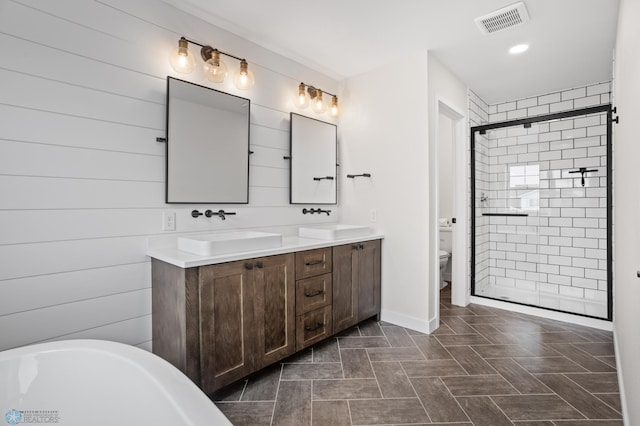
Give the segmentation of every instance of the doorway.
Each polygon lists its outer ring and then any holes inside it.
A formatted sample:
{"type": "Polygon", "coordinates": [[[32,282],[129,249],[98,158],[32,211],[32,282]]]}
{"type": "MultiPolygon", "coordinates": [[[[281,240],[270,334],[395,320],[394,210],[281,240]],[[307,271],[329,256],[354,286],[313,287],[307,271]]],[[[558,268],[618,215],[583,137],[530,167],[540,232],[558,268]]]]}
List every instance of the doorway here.
{"type": "Polygon", "coordinates": [[[438,97],[436,103],[437,123],[433,165],[436,184],[434,190],[437,195],[431,200],[436,203],[435,215],[432,225],[432,230],[436,244],[432,244],[433,249],[433,263],[436,273],[431,275],[436,279],[433,294],[437,302],[437,318],[439,322],[440,294],[440,252],[441,246],[440,227],[449,228],[451,245],[449,260],[450,267],[445,268],[444,277],[449,283],[446,288],[450,289],[451,305],[466,306],[470,300],[470,292],[468,274],[469,268],[468,245],[468,203],[467,190],[469,177],[468,170],[468,158],[469,154],[466,135],[465,116],[461,109],[444,99],[438,97]]]}

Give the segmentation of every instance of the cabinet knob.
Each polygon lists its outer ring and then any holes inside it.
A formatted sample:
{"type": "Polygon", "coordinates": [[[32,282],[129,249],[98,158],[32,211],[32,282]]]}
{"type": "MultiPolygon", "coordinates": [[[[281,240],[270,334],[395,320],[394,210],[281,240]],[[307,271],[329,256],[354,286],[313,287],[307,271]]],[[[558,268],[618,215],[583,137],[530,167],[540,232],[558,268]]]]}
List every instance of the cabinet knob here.
{"type": "Polygon", "coordinates": [[[253,268],[253,264],[249,262],[248,262],[244,264],[245,268],[245,269],[250,270],[254,269],[253,268]]]}
{"type": "Polygon", "coordinates": [[[257,269],[258,268],[263,268],[263,262],[261,261],[260,261],[256,262],[257,269]]]}
{"type": "Polygon", "coordinates": [[[364,249],[364,245],[363,244],[359,244],[359,249],[362,250],[364,249]]]}

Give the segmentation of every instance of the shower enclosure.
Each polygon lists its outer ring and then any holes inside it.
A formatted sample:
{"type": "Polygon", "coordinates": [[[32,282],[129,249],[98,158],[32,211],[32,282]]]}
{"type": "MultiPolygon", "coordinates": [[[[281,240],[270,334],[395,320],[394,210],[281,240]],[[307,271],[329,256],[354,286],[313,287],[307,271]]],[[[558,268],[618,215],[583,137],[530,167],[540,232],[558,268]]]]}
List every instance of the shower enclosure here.
{"type": "Polygon", "coordinates": [[[607,104],[581,109],[471,127],[471,226],[472,252],[471,273],[472,295],[608,320],[612,320],[612,249],[611,128],[612,116],[611,106],[607,104]]]}

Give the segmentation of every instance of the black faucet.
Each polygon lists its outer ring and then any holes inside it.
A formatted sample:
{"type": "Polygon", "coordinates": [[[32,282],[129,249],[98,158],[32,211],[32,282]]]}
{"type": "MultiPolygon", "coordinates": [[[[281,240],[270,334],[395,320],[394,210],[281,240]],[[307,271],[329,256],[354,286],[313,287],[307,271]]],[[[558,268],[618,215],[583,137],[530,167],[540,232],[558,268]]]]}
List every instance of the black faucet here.
{"type": "Polygon", "coordinates": [[[305,214],[326,213],[328,217],[329,216],[331,212],[331,210],[325,210],[318,208],[317,209],[311,208],[312,209],[303,208],[302,212],[305,214]]]}
{"type": "Polygon", "coordinates": [[[226,220],[226,216],[229,215],[236,215],[236,212],[225,212],[225,211],[221,209],[216,212],[214,212],[211,210],[207,210],[205,211],[205,215],[208,219],[209,218],[213,216],[217,216],[221,218],[221,220],[226,220]]]}

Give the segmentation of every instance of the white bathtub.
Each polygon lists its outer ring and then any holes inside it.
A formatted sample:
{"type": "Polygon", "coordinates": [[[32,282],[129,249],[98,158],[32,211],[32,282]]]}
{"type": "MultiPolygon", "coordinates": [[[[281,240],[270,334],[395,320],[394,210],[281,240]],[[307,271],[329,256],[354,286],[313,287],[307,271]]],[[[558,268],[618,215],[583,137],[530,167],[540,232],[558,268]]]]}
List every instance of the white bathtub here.
{"type": "Polygon", "coordinates": [[[198,425],[232,425],[198,387],[172,365],[153,354],[138,348],[118,343],[96,340],[69,340],[35,345],[0,352],[0,424],[7,424],[56,423],[62,425],[94,426],[139,425],[167,426],[198,425]]]}

